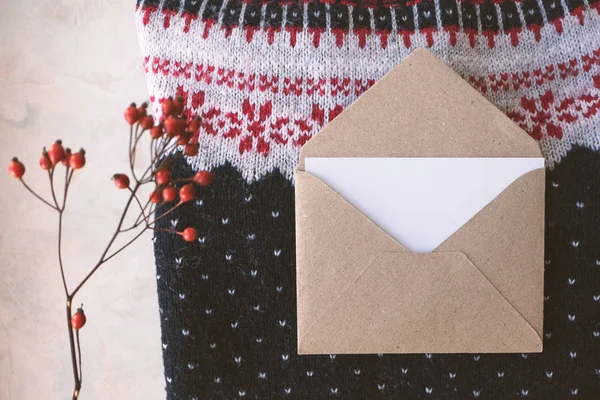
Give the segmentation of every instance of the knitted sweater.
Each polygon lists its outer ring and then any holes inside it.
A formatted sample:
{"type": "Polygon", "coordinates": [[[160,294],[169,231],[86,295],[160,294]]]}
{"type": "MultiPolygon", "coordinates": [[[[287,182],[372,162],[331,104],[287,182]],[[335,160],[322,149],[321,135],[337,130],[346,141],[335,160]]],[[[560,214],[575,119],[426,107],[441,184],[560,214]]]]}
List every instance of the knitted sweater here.
{"type": "Polygon", "coordinates": [[[536,399],[593,398],[600,390],[600,245],[594,231],[600,224],[600,6],[600,0],[484,0],[338,1],[140,0],[135,13],[151,102],[158,115],[163,98],[183,94],[189,112],[202,118],[199,155],[175,166],[174,174],[188,177],[201,168],[216,171],[217,179],[196,201],[178,209],[171,221],[161,221],[162,227],[195,226],[200,233],[198,243],[189,244],[159,232],[155,238],[159,302],[168,399],[294,398],[309,399],[336,397],[347,399],[397,398],[490,399],[531,398],[536,399]],[[296,351],[294,215],[293,174],[301,146],[417,46],[431,49],[539,142],[548,164],[544,352],[540,354],[496,355],[364,355],[298,356],[296,351]]]}

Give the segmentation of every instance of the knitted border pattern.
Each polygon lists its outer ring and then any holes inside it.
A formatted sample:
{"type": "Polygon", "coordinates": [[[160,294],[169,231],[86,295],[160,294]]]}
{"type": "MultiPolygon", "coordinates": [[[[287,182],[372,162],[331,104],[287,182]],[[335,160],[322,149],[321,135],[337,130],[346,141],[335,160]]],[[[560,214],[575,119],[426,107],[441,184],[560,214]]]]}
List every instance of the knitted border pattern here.
{"type": "Polygon", "coordinates": [[[276,169],[291,180],[301,146],[415,48],[428,47],[539,142],[550,169],[575,145],[600,150],[600,18],[597,1],[567,0],[484,2],[440,0],[402,3],[337,1],[279,2],[264,3],[215,0],[177,1],[140,0],[137,7],[136,18],[151,102],[156,113],[160,113],[160,103],[169,96],[183,95],[190,113],[202,117],[199,155],[188,160],[194,169],[210,169],[229,162],[249,181],[257,180],[276,169]],[[457,18],[446,19],[441,10],[453,10],[457,18]],[[402,9],[411,10],[405,20],[399,13],[402,9]]]}
{"type": "Polygon", "coordinates": [[[319,47],[321,32],[330,29],[337,36],[336,45],[341,46],[346,35],[351,32],[360,36],[360,44],[364,47],[366,35],[373,30],[380,38],[382,47],[386,47],[389,35],[396,31],[402,35],[406,47],[410,47],[412,35],[418,31],[425,35],[429,46],[433,44],[433,31],[444,30],[450,34],[450,45],[456,45],[458,31],[466,33],[470,44],[474,48],[476,35],[480,33],[486,36],[490,47],[494,47],[496,35],[508,34],[515,46],[519,41],[519,34],[525,29],[533,32],[538,42],[541,37],[540,27],[547,23],[553,24],[558,33],[563,33],[562,21],[566,15],[574,15],[584,24],[583,11],[588,8],[600,9],[600,0],[567,0],[563,2],[555,0],[526,0],[522,1],[506,0],[470,0],[457,2],[452,0],[411,0],[407,1],[391,0],[369,0],[363,1],[347,0],[294,1],[210,0],[204,3],[200,0],[138,0],[138,5],[144,4],[144,23],[148,23],[150,14],[160,9],[164,15],[163,26],[166,30],[170,27],[171,17],[180,13],[185,19],[184,31],[188,32],[193,21],[199,19],[205,22],[204,38],[208,37],[213,26],[218,23],[228,35],[237,28],[244,29],[248,43],[252,40],[255,32],[261,30],[267,31],[269,44],[273,43],[275,34],[283,30],[290,32],[290,45],[295,46],[295,33],[307,28],[312,32],[314,46],[319,47]]]}

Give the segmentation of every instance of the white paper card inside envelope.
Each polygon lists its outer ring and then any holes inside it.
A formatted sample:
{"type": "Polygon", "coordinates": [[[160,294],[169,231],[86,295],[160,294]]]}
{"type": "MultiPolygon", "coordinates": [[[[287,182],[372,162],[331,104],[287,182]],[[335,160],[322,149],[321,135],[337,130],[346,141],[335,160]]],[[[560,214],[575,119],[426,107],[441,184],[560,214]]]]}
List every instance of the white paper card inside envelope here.
{"type": "Polygon", "coordinates": [[[320,179],[402,245],[413,252],[429,252],[434,250],[496,197],[514,181],[528,172],[544,167],[544,158],[347,158],[309,158],[305,158],[305,171],[320,179]]]}

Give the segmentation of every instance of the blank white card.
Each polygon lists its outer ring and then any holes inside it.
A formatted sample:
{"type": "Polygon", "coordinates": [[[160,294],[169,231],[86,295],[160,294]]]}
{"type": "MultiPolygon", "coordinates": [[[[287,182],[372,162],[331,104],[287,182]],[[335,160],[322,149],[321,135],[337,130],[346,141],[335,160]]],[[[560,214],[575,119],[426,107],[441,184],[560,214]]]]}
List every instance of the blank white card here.
{"type": "Polygon", "coordinates": [[[530,171],[544,167],[544,158],[305,158],[305,171],[322,180],[384,231],[412,252],[430,252],[441,244],[517,179],[530,171]]]}

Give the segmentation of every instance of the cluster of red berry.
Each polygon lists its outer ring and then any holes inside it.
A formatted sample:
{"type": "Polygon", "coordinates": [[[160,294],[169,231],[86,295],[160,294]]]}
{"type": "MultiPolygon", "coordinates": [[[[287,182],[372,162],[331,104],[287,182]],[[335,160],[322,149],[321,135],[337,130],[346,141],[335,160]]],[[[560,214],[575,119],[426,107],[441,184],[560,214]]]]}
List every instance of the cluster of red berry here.
{"type": "Polygon", "coordinates": [[[214,174],[207,171],[199,171],[191,178],[177,179],[172,176],[171,167],[177,160],[186,156],[197,156],[199,149],[198,143],[192,141],[202,127],[200,118],[188,119],[184,112],[184,99],[180,97],[166,99],[162,104],[163,118],[159,121],[148,115],[146,102],[138,107],[133,103],[125,109],[124,116],[130,127],[128,152],[129,158],[130,174],[118,173],[113,175],[112,179],[117,188],[129,191],[130,195],[115,231],[99,261],[93,266],[85,278],[73,288],[69,288],[64,271],[61,253],[62,221],[69,186],[74,172],[84,167],[86,163],[86,154],[83,149],[73,153],[58,140],[48,148],[44,148],[38,164],[41,169],[47,171],[52,195],[50,200],[45,199],[29,187],[23,179],[26,169],[24,164],[15,157],[10,162],[8,168],[10,174],[19,180],[28,191],[59,214],[58,233],[58,260],[66,296],[70,343],[75,385],[73,399],[78,398],[81,386],[81,355],[79,343],[79,330],[86,324],[86,315],[81,307],[71,315],[71,305],[74,297],[98,268],[132,243],[148,229],[167,231],[181,236],[185,241],[192,242],[196,241],[198,236],[196,229],[190,226],[180,232],[169,229],[156,228],[155,223],[195,197],[197,188],[209,185],[214,179],[214,174]],[[138,144],[146,136],[150,141],[150,163],[140,177],[135,161],[138,144]],[[64,192],[61,200],[55,189],[56,171],[60,164],[65,165],[64,192]],[[136,236],[117,250],[112,249],[117,235],[139,228],[136,236]],[[139,214],[132,226],[125,228],[123,224],[132,204],[139,204],[139,214]],[[140,186],[153,183],[155,187],[144,206],[138,197],[140,186]],[[158,207],[168,204],[166,211],[152,219],[158,207]]]}
{"type": "MultiPolygon", "coordinates": [[[[133,103],[124,111],[124,118],[132,126],[137,124],[141,127],[142,132],[148,130],[152,140],[162,140],[166,142],[175,141],[177,146],[184,146],[183,155],[188,156],[198,155],[199,147],[198,143],[189,143],[193,136],[197,134],[201,126],[199,117],[188,121],[183,114],[184,108],[184,98],[179,96],[174,98],[168,98],[162,104],[163,120],[156,125],[153,116],[147,114],[147,104],[145,103],[138,107],[133,103]]],[[[177,206],[193,199],[196,193],[196,184],[200,186],[207,186],[214,180],[214,174],[207,171],[200,171],[191,179],[186,180],[191,182],[176,190],[170,168],[158,168],[154,175],[156,188],[149,196],[150,203],[157,205],[162,202],[167,203],[174,202],[179,194],[179,200],[177,206]]],[[[128,189],[130,184],[129,177],[124,174],[114,174],[113,180],[118,188],[128,189]]],[[[174,232],[182,236],[184,240],[191,242],[197,240],[197,230],[189,226],[181,232],[174,232]]]]}
{"type": "MultiPolygon", "coordinates": [[[[179,191],[173,186],[173,179],[171,173],[168,169],[158,170],[155,177],[157,189],[151,193],[149,199],[151,203],[156,204],[163,202],[174,202],[179,194],[179,204],[187,202],[191,200],[195,197],[196,189],[196,185],[202,186],[206,186],[211,183],[214,177],[213,173],[206,171],[197,172],[193,178],[189,179],[182,179],[185,181],[192,181],[180,188],[179,191]]],[[[193,228],[189,227],[180,233],[186,241],[191,242],[197,240],[197,231],[193,228]]]]}
{"type": "MultiPolygon", "coordinates": [[[[61,140],[57,140],[48,150],[44,148],[39,161],[39,166],[44,170],[50,170],[59,163],[74,170],[82,168],[86,164],[85,150],[83,149],[76,153],[72,153],[70,148],[64,148],[61,140]]],[[[26,168],[22,162],[16,157],[14,157],[9,164],[8,170],[11,175],[17,179],[21,179],[25,173],[26,168]]]]}
{"type": "Polygon", "coordinates": [[[197,143],[190,143],[190,139],[197,133],[201,126],[199,118],[195,118],[189,121],[183,116],[184,106],[184,98],[179,96],[174,99],[170,98],[166,99],[161,106],[163,115],[163,119],[156,127],[154,119],[151,115],[147,115],[147,105],[145,102],[138,108],[133,102],[126,110],[124,116],[126,121],[131,125],[139,123],[142,129],[150,131],[150,136],[154,139],[159,139],[165,136],[169,139],[176,138],[178,146],[184,146],[184,154],[188,156],[196,156],[199,148],[197,143]]]}
{"type": "MultiPolygon", "coordinates": [[[[198,143],[190,143],[191,138],[200,130],[200,118],[195,118],[188,121],[183,114],[184,106],[184,99],[180,97],[166,99],[162,104],[163,120],[155,126],[154,116],[147,114],[147,102],[138,107],[133,103],[124,111],[124,117],[131,127],[136,126],[142,129],[138,136],[136,132],[136,144],[144,131],[148,131],[152,140],[156,141],[163,140],[163,144],[174,140],[177,146],[184,146],[183,155],[194,156],[198,154],[198,143]]],[[[177,190],[174,186],[174,182],[169,168],[159,168],[154,173],[154,177],[157,187],[150,195],[149,202],[156,205],[162,202],[174,202],[179,194],[179,204],[187,202],[193,199],[195,195],[195,185],[204,186],[209,185],[214,178],[214,174],[207,171],[200,171],[193,178],[188,179],[189,183],[177,190]]],[[[47,151],[44,147],[39,163],[41,169],[50,171],[59,163],[74,170],[82,168],[86,161],[84,149],[73,154],[69,148],[64,148],[61,141],[57,140],[47,151]]],[[[12,176],[21,180],[25,172],[25,165],[15,157],[9,164],[9,171],[12,176]]],[[[129,176],[123,173],[116,173],[112,178],[117,188],[131,190],[131,184],[129,176]]],[[[181,232],[175,232],[183,237],[187,241],[196,241],[197,233],[195,229],[190,227],[181,232]]]]}

